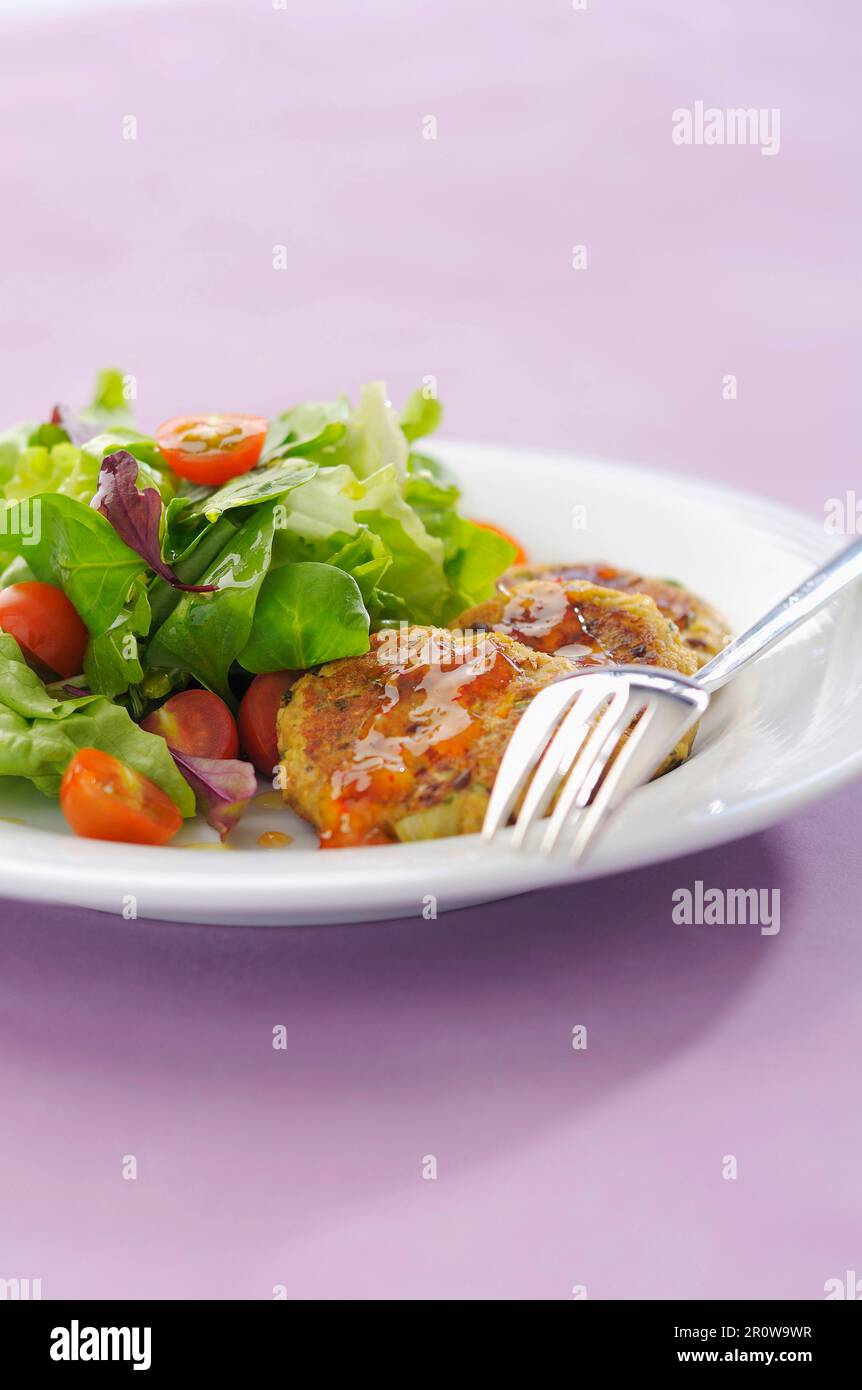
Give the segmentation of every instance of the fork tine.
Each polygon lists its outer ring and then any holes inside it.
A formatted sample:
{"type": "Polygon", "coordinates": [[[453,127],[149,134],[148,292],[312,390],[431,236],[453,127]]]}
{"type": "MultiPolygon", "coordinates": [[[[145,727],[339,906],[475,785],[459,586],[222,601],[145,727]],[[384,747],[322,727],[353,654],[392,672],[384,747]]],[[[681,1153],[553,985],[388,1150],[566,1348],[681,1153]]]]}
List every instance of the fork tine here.
{"type": "Polygon", "coordinates": [[[569,774],[590,732],[592,717],[613,693],[604,681],[596,681],[593,687],[583,687],[578,698],[562,719],[537,768],[528,788],[514,828],[512,846],[519,847],[524,841],[532,825],[542,816],[561,781],[569,774]]]}
{"type": "Polygon", "coordinates": [[[579,687],[564,679],[549,686],[534,699],[522,716],[509,742],[495,779],[482,827],[482,837],[489,839],[506,824],[523,787],[545,748],[548,739],[562,716],[579,694],[579,687]]]}
{"type": "Polygon", "coordinates": [[[669,752],[699,718],[705,706],[702,702],[693,701],[682,707],[671,705],[659,695],[649,700],[635,726],[614,759],[591,801],[578,818],[569,854],[570,860],[576,865],[581,862],[600,830],[604,829],[614,809],[619,792],[628,793],[654,773],[659,754],[653,753],[652,766],[639,756],[640,746],[649,731],[657,736],[652,743],[669,752]],[[634,762],[634,776],[630,775],[634,762]]]}
{"type": "Polygon", "coordinates": [[[628,738],[614,760],[590,803],[583,811],[576,826],[569,856],[574,864],[580,863],[600,829],[606,824],[612,809],[613,799],[638,748],[654,720],[657,708],[655,704],[649,704],[629,734],[628,738]]]}
{"type": "Polygon", "coordinates": [[[606,709],[602,712],[586,745],[586,750],[575,762],[563,787],[541,844],[542,852],[548,854],[552,852],[572,810],[586,805],[622,734],[637,712],[637,707],[631,709],[631,692],[627,684],[614,692],[606,709]]]}

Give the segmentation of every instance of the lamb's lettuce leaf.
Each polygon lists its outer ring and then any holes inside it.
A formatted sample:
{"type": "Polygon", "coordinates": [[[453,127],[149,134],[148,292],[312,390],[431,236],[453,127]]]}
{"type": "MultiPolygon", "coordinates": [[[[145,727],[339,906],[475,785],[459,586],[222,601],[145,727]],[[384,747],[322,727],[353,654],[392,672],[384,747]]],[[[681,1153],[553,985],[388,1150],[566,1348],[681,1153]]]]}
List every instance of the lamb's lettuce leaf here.
{"type": "Polygon", "coordinates": [[[318,471],[318,466],[305,460],[287,458],[237,477],[215,490],[209,491],[198,497],[185,495],[174,498],[167,510],[166,529],[172,538],[172,549],[181,551],[183,536],[193,535],[203,522],[214,522],[221,516],[236,509],[256,505],[282,496],[311,480],[318,471]]]}
{"type": "Polygon", "coordinates": [[[215,586],[216,593],[184,593],[164,621],[153,634],[147,649],[147,665],[159,668],[179,668],[190,673],[202,684],[234,704],[228,678],[231,665],[248,642],[258,595],[271,561],[274,504],[253,509],[251,516],[230,537],[201,577],[205,584],[215,586]]]}
{"type": "Polygon", "coordinates": [[[358,583],[349,573],[330,564],[299,562],[272,570],[263,582],[257,602],[249,640],[239,657],[240,664],[247,670],[258,673],[289,669],[305,669],[337,658],[360,655],[369,649],[369,618],[358,583]]]}
{"type": "Polygon", "coordinates": [[[89,691],[114,699],[142,681],[144,673],[140,657],[139,639],[145,637],[149,630],[151,618],[150,606],[146,589],[139,583],[136,597],[120,611],[111,626],[97,637],[90,637],[85,654],[83,671],[89,691]]]}
{"type": "Polygon", "coordinates": [[[34,581],[36,577],[22,555],[16,555],[7,562],[0,573],[0,591],[14,584],[34,581]]]}

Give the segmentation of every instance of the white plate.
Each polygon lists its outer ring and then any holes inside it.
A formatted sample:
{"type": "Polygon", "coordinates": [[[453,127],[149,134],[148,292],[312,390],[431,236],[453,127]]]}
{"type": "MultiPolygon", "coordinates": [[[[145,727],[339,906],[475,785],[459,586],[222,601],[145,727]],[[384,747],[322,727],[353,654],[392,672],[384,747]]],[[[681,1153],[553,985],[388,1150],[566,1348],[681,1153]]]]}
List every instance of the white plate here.
{"type": "MultiPolygon", "coordinates": [[[[185,826],[173,846],[156,849],[79,840],[68,834],[56,805],[17,780],[0,787],[0,895],[83,906],[144,917],[207,923],[283,924],[365,920],[420,915],[431,894],[439,911],[504,897],[571,878],[568,867],[512,852],[506,844],[488,848],[475,835],[413,845],[318,851],[311,829],[280,807],[254,806],[236,835],[241,847],[205,853],[192,845],[215,841],[212,832],[198,822],[185,826]],[[278,828],[295,837],[288,848],[258,849],[257,835],[278,828]]],[[[436,450],[463,483],[465,512],[498,522],[518,535],[535,561],[602,559],[652,575],[678,578],[721,608],[738,632],[841,546],[820,524],[766,501],[647,469],[490,446],[448,445],[436,450]]],[[[762,829],[862,773],[862,586],[857,586],[716,697],[698,736],[695,755],[686,765],[639,791],[621,811],[583,873],[593,878],[688,853],[762,829]]]]}

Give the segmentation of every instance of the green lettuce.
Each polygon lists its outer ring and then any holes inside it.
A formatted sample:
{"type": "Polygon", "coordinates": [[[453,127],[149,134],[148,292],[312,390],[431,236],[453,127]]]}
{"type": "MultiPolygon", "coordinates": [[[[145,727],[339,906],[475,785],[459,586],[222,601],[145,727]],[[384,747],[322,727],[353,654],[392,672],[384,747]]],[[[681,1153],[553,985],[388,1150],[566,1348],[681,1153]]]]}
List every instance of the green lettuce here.
{"type": "Polygon", "coordinates": [[[102,458],[120,448],[125,448],[139,461],[138,485],[156,487],[166,502],[174,495],[177,485],[155,440],[135,430],[125,394],[124,377],[116,368],[99,372],[90,405],[73,418],[60,407],[51,420],[38,425],[22,424],[0,435],[0,496],[8,500],[21,500],[46,493],[59,494],[89,503],[95,492],[102,458]]]}
{"type": "Polygon", "coordinates": [[[202,583],[215,584],[218,591],[209,594],[183,593],[165,619],[153,633],[147,649],[147,663],[150,667],[183,669],[231,704],[235,704],[228,679],[230,668],[249,640],[257,597],[271,561],[274,503],[254,510],[241,527],[234,531],[212,562],[199,577],[202,583]]]}
{"type": "Polygon", "coordinates": [[[3,486],[3,495],[8,500],[24,500],[47,492],[71,497],[87,503],[96,491],[100,461],[87,455],[78,447],[68,442],[60,442],[49,448],[42,445],[29,445],[21,450],[16,460],[14,470],[3,486]]]}
{"type": "Polygon", "coordinates": [[[39,497],[39,539],[34,541],[19,514],[21,508],[30,506],[26,501],[7,503],[7,533],[3,538],[4,547],[24,560],[38,580],[54,584],[63,590],[76,609],[92,636],[97,637],[111,626],[124,605],[133,581],[145,572],[145,564],[141,557],[123,543],[109,522],[95,510],[72,498],[55,493],[39,497]]]}
{"type": "Polygon", "coordinates": [[[113,368],[101,369],[98,374],[89,405],[80,412],[80,418],[94,425],[101,425],[113,427],[131,426],[133,422],[126,393],[125,377],[119,369],[113,368]]]}
{"type": "Polygon", "coordinates": [[[411,443],[417,439],[431,434],[438,428],[442,418],[442,406],[437,398],[420,389],[411,395],[405,405],[400,418],[400,427],[406,439],[411,443]]]}
{"type": "Polygon", "coordinates": [[[347,431],[349,416],[349,403],[343,397],[333,402],[302,404],[283,412],[270,423],[262,457],[263,465],[278,459],[298,456],[319,455],[325,461],[326,451],[343,438],[347,431]]]}
{"type": "Polygon", "coordinates": [[[265,578],[257,600],[249,640],[239,657],[240,664],[249,671],[259,673],[290,669],[305,669],[337,658],[364,654],[369,648],[369,618],[358,583],[349,573],[330,564],[300,562],[272,570],[265,578]]]}
{"type": "Polygon", "coordinates": [[[60,699],[50,693],[26,663],[15,640],[0,631],[0,776],[24,777],[45,794],[55,796],[70,758],[81,748],[94,747],[108,752],[158,785],[172,799],[184,817],[195,815],[194,793],[177,768],[162,737],[146,733],[133,722],[125,708],[97,695],[84,695],[60,699]]]}
{"type": "Polygon", "coordinates": [[[134,599],[118,613],[110,627],[98,636],[90,638],[84,657],[83,672],[89,691],[113,698],[126,693],[130,686],[138,684],[143,680],[144,672],[140,657],[138,640],[149,632],[151,612],[146,589],[141,584],[134,599]]]}

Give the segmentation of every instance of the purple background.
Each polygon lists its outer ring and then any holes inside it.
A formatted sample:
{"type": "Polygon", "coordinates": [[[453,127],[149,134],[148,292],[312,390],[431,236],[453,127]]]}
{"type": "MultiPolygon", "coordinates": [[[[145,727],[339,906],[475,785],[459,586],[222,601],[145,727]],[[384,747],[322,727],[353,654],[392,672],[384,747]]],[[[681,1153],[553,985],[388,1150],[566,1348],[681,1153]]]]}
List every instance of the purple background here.
{"type": "MultiPolygon", "coordinates": [[[[4,354],[0,417],[5,422],[85,397],[96,367],[112,360],[136,375],[144,423],[196,408],[269,411],[385,375],[397,399],[427,373],[437,376],[451,436],[543,444],[641,460],[751,488],[821,514],[855,480],[859,359],[857,66],[859,13],[839,1],[603,3],[577,13],[566,0],[292,1],[286,13],[247,3],[49,16],[3,34],[0,91],[4,354]],[[696,102],[781,108],[781,150],[674,147],[670,112],[696,102]],[[572,244],[588,245],[589,270],[571,270],[572,244]],[[738,375],[739,400],[722,400],[721,377],[738,375]],[[138,140],[120,139],[126,114],[138,117],[138,140]],[[288,247],[288,270],[271,269],[275,244],[288,247]],[[424,116],[438,117],[438,140],[422,140],[424,116]]],[[[579,1283],[594,1297],[823,1297],[823,1281],[862,1267],[859,1094],[859,788],[853,788],[773,831],[724,849],[578,889],[559,890],[423,922],[282,931],[129,923],[91,913],[4,904],[0,949],[0,1277],[42,1278],[44,1296],[269,1297],[278,1283],[292,1296],[567,1298],[579,1283]],[[699,877],[710,886],[781,887],[782,932],[673,926],[670,893],[699,877]],[[138,1156],[138,1181],[121,1180],[122,1155],[138,1156]],[[574,1025],[588,1025],[589,1050],[571,1050],[574,1025]],[[437,1155],[438,1181],[421,1180],[424,1154],[437,1155]],[[739,1159],[738,1181],[721,1179],[723,1155],[739,1159]],[[274,1025],[287,1026],[287,1051],[271,1049],[274,1025]]]]}

